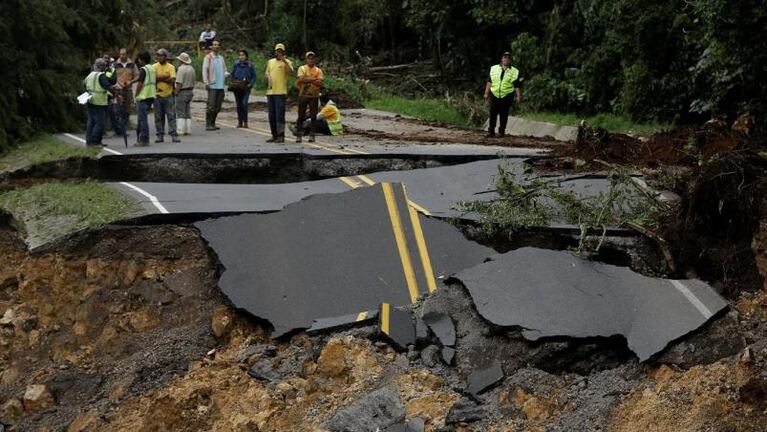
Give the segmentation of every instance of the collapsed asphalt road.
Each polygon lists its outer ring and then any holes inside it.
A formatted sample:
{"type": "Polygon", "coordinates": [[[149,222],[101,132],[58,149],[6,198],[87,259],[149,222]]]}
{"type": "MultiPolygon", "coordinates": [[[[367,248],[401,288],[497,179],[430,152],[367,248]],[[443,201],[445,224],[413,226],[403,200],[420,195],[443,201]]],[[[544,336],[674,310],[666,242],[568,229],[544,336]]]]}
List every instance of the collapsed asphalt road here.
{"type": "Polygon", "coordinates": [[[274,338],[305,329],[324,330],[373,319],[381,303],[387,304],[380,324],[402,350],[415,341],[415,328],[412,324],[391,324],[392,331],[406,336],[393,336],[389,330],[390,308],[415,303],[422,297],[437,290],[443,280],[453,275],[466,286],[480,315],[495,326],[522,328],[522,335],[529,340],[557,337],[585,338],[623,336],[642,362],[675,340],[699,328],[728,304],[702,281],[673,281],[644,277],[628,269],[585,260],[570,253],[527,248],[512,251],[485,262],[495,252],[466,239],[456,228],[442,221],[419,214],[402,184],[386,182],[344,193],[316,195],[271,214],[238,215],[201,222],[195,224],[224,267],[219,286],[236,307],[274,325],[274,338]]]}
{"type": "Polygon", "coordinates": [[[338,325],[374,317],[371,312],[384,302],[399,305],[414,303],[422,296],[435,290],[442,280],[456,271],[474,266],[493,254],[492,250],[469,241],[454,227],[442,221],[422,217],[409,202],[402,184],[383,183],[339,194],[318,195],[288,206],[279,213],[241,215],[200,222],[195,224],[224,267],[219,286],[235,306],[271,323],[275,329],[274,336],[278,337],[296,330],[311,328],[314,320],[334,318],[333,322],[338,325]]]}
{"type": "Polygon", "coordinates": [[[480,315],[496,326],[521,328],[524,338],[534,341],[544,338],[563,337],[585,338],[623,336],[627,341],[629,347],[643,361],[658,353],[671,342],[697,329],[727,307],[727,302],[706,283],[696,280],[670,280],[646,277],[627,269],[579,258],[568,252],[529,248],[522,248],[493,258],[493,260],[456,274],[455,278],[467,288],[480,315]]]}

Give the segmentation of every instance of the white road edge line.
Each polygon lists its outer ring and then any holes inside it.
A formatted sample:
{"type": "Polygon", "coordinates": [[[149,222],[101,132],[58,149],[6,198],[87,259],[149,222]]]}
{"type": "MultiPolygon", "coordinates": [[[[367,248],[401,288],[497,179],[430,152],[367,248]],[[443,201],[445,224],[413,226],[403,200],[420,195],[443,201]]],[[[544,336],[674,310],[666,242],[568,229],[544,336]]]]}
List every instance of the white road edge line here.
{"type": "Polygon", "coordinates": [[[692,303],[693,306],[707,319],[711,317],[713,313],[701,300],[696,297],[688,287],[678,280],[670,280],[671,284],[692,303]]]}
{"type": "Polygon", "coordinates": [[[168,214],[169,212],[160,202],[155,196],[151,194],[136,186],[126,182],[120,182],[119,184],[123,185],[132,189],[144,196],[148,198],[153,205],[158,209],[160,213],[168,214]]]}
{"type": "MultiPolygon", "coordinates": [[[[82,143],[86,143],[86,140],[83,139],[74,135],[68,133],[64,133],[63,135],[82,143]]],[[[102,150],[117,155],[123,155],[123,153],[116,151],[106,147],[102,147],[102,150]]]]}

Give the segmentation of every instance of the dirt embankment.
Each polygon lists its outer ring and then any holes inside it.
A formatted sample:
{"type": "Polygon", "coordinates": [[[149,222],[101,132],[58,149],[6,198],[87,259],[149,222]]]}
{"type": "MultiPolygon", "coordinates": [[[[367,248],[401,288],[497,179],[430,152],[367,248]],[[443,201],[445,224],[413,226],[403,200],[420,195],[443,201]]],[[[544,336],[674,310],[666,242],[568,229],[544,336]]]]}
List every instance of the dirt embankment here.
{"type": "MultiPolygon", "coordinates": [[[[227,308],[216,286],[216,266],[196,231],[185,227],[154,226],[146,227],[111,227],[81,235],[31,256],[13,231],[0,229],[0,305],[4,309],[0,353],[4,361],[0,373],[0,421],[13,430],[57,430],[80,431],[129,430],[318,431],[334,414],[364,401],[376,389],[391,388],[407,419],[423,419],[427,431],[472,430],[600,430],[634,431],[638,424],[649,430],[728,430],[750,431],[767,422],[764,394],[767,384],[763,371],[767,350],[759,347],[767,340],[767,305],[762,297],[740,295],[733,302],[741,313],[723,326],[709,326],[691,339],[679,342],[668,355],[644,366],[601,342],[568,340],[531,344],[514,335],[493,331],[476,315],[464,290],[453,285],[422,302],[421,310],[442,310],[456,323],[457,339],[454,367],[434,358],[433,338],[401,354],[382,341],[374,326],[315,336],[299,334],[285,341],[271,341],[268,329],[227,308]],[[500,359],[506,378],[474,402],[461,393],[471,372],[493,359],[500,359]],[[740,337],[753,346],[734,357],[728,340],[740,337]]],[[[764,244],[759,242],[760,262],[766,262],[764,244]]]]}

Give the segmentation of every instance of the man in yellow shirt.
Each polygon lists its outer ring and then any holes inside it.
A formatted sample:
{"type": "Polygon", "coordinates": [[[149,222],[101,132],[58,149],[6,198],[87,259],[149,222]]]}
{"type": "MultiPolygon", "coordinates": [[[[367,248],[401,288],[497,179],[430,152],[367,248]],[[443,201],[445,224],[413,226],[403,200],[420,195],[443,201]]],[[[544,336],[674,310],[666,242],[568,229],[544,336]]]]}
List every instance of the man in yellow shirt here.
{"type": "Polygon", "coordinates": [[[166,118],[167,118],[168,132],[175,144],[181,141],[178,137],[176,126],[175,101],[174,91],[176,76],[176,71],[174,65],[168,61],[169,54],[166,49],[159,49],[156,54],[157,61],[153,66],[155,71],[157,84],[156,96],[154,103],[156,134],[155,143],[162,143],[164,140],[164,130],[166,118]]]}
{"type": "Polygon", "coordinates": [[[309,142],[315,142],[315,136],[316,122],[318,110],[318,98],[321,91],[324,78],[324,74],[320,68],[316,66],[316,56],[314,52],[310,51],[305,54],[305,64],[298,68],[296,84],[299,90],[298,114],[296,124],[297,131],[296,138],[296,143],[302,143],[303,126],[307,107],[309,108],[310,116],[310,135],[309,142]]]}
{"type": "Polygon", "coordinates": [[[285,127],[285,115],[288,77],[294,73],[294,71],[291,61],[285,57],[285,47],[282,43],[278,43],[275,47],[275,58],[270,59],[267,63],[265,74],[267,81],[267,89],[268,115],[272,138],[266,141],[284,143],[285,127]]]}

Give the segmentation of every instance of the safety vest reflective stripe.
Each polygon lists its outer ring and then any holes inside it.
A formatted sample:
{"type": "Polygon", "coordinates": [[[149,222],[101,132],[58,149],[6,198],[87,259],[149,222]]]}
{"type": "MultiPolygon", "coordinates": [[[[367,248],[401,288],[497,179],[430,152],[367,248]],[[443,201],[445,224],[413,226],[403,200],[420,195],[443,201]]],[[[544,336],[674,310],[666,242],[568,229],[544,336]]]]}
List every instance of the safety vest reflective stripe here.
{"type": "Polygon", "coordinates": [[[328,127],[332,135],[336,136],[343,135],[343,129],[342,124],[340,120],[335,120],[337,121],[327,121],[328,127]]]}
{"type": "Polygon", "coordinates": [[[89,74],[84,81],[86,89],[91,96],[89,100],[90,104],[98,106],[106,106],[108,103],[107,89],[101,86],[99,79],[102,73],[93,71],[89,74]]]}
{"type": "Polygon", "coordinates": [[[135,99],[139,101],[147,99],[151,99],[156,97],[156,74],[153,66],[149,65],[146,65],[141,68],[145,71],[145,78],[143,82],[143,86],[141,91],[135,99]]]}
{"type": "Polygon", "coordinates": [[[341,121],[341,114],[339,109],[331,104],[327,104],[334,112],[336,120],[330,120],[326,119],[331,135],[336,136],[343,135],[343,129],[341,121]]]}
{"type": "Polygon", "coordinates": [[[498,98],[502,98],[510,94],[514,91],[514,82],[519,78],[519,70],[511,66],[503,73],[503,67],[500,65],[495,65],[490,69],[491,91],[494,96],[498,98]],[[501,79],[502,72],[503,74],[503,79],[501,79]]]}

